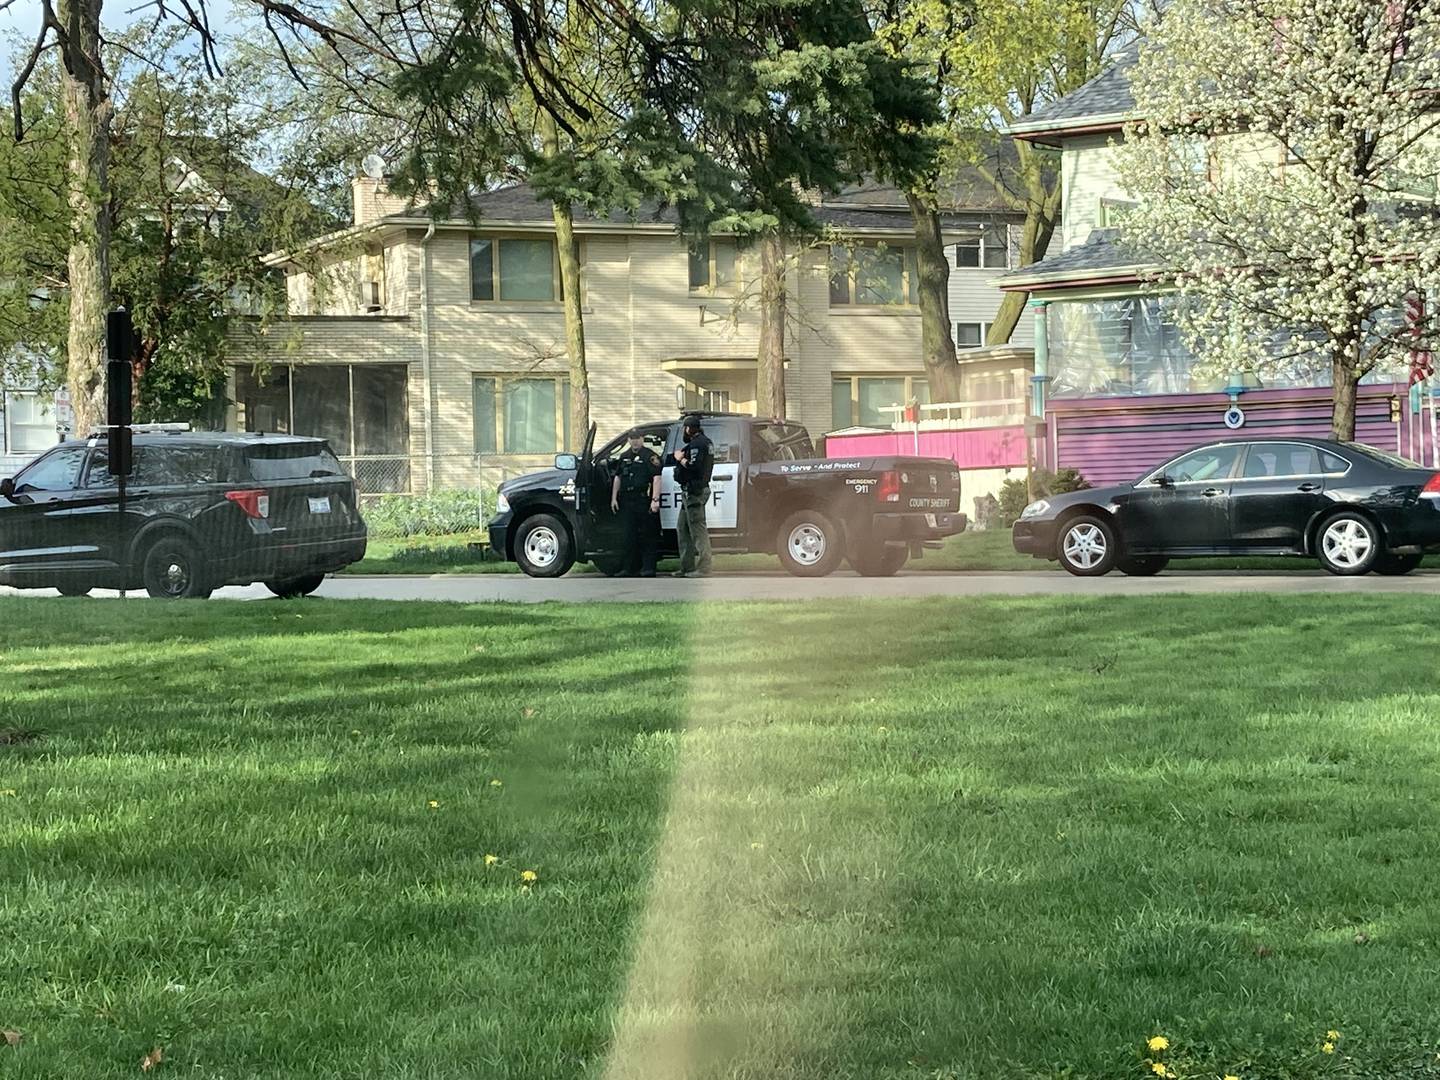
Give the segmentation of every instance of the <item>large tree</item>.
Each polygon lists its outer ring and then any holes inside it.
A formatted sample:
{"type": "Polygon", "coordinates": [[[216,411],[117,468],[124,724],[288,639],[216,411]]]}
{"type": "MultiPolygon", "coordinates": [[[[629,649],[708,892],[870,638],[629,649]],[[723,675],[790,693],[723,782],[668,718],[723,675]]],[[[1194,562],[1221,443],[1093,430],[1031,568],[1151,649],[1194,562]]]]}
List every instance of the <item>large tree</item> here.
{"type": "Polygon", "coordinates": [[[1183,336],[1213,374],[1251,370],[1263,379],[1329,376],[1333,384],[1333,435],[1346,440],[1354,437],[1356,389],[1363,376],[1434,340],[1437,312],[1408,324],[1401,311],[1408,292],[1435,282],[1440,269],[1440,229],[1436,213],[1436,178],[1440,173],[1440,117],[1434,91],[1440,83],[1440,3],[1419,0],[1175,0],[1151,35],[1131,79],[1138,117],[1120,153],[1121,175],[1139,205],[1126,217],[1126,233],[1138,251],[1165,268],[1157,281],[1176,290],[1175,308],[1183,336]]]}

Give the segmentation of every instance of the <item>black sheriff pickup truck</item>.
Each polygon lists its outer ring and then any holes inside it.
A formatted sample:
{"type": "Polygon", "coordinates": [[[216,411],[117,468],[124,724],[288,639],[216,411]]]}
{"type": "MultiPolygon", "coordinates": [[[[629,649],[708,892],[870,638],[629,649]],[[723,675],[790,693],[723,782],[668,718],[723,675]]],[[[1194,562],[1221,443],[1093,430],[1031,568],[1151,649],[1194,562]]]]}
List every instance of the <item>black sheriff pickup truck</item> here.
{"type": "MultiPolygon", "coordinates": [[[[702,426],[714,445],[715,461],[707,519],[716,553],[775,552],[786,570],[797,576],[825,576],[847,560],[857,572],[869,576],[893,575],[913,555],[966,528],[966,517],[959,512],[959,472],[952,460],[897,456],[817,459],[808,431],[798,424],[734,414],[703,413],[702,426]]],[[[588,560],[604,573],[615,573],[621,565],[621,521],[609,511],[613,465],[627,446],[625,433],[596,450],[593,426],[582,455],[558,454],[554,468],[507,481],[499,488],[498,513],[489,523],[490,545],[533,577],[564,575],[577,561],[588,560]]],[[[674,479],[674,452],[681,444],[681,422],[677,420],[640,425],[645,444],[665,461],[661,497],[662,555],[675,554],[679,488],[674,479]]]]}

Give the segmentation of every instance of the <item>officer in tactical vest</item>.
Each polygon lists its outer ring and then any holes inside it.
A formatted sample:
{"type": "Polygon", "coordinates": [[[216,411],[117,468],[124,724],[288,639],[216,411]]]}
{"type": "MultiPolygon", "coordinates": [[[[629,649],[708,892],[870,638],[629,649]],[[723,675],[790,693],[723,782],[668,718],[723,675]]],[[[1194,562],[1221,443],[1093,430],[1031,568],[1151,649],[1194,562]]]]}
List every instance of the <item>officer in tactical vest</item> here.
{"type": "Polygon", "coordinates": [[[629,447],[617,458],[612,486],[611,510],[621,517],[623,544],[622,576],[654,577],[660,537],[659,511],[662,464],[659,456],[644,446],[643,433],[637,428],[629,433],[629,447]]]}
{"type": "Polygon", "coordinates": [[[677,533],[681,566],[675,577],[710,576],[712,564],[711,548],[706,517],[711,495],[711,484],[714,462],[713,444],[703,431],[700,416],[692,415],[684,418],[682,431],[684,443],[674,454],[676,462],[675,479],[682,491],[677,533]]]}

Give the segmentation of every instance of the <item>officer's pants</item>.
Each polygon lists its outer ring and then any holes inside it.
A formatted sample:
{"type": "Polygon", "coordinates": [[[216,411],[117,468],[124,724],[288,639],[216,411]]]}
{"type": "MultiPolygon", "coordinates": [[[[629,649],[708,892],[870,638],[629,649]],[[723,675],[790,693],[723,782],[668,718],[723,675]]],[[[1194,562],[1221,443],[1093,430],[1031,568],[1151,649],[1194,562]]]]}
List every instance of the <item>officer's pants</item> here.
{"type": "Polygon", "coordinates": [[[697,492],[684,491],[678,523],[678,542],[682,572],[710,573],[712,560],[710,540],[706,523],[706,511],[710,501],[711,490],[708,485],[697,492]]]}
{"type": "Polygon", "coordinates": [[[619,510],[623,532],[623,559],[621,572],[627,576],[654,576],[660,536],[659,514],[650,512],[650,499],[647,492],[638,496],[620,495],[619,510]]]}

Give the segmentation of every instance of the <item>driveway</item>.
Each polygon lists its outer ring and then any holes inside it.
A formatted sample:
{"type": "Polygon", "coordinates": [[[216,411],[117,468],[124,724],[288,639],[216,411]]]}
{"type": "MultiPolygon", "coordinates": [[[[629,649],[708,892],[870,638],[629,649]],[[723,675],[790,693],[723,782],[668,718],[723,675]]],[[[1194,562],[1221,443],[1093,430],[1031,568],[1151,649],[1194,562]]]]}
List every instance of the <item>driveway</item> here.
{"type": "MultiPolygon", "coordinates": [[[[903,573],[891,578],[866,578],[842,572],[823,579],[800,579],[781,574],[725,574],[706,579],[612,579],[586,574],[545,581],[512,574],[452,575],[429,577],[348,575],[329,578],[315,595],[335,599],[367,599],[475,602],[622,602],[787,600],[1015,595],[1054,596],[1146,595],[1170,593],[1398,593],[1440,595],[1440,574],[1420,573],[1402,577],[1339,578],[1320,572],[1277,575],[1236,572],[1174,572],[1148,578],[1129,578],[1117,573],[1101,578],[1078,578],[1051,571],[988,573],[903,573]]],[[[216,598],[244,600],[272,598],[269,592],[259,585],[218,589],[216,598]]],[[[25,595],[54,596],[51,591],[35,591],[25,595]]],[[[113,592],[96,591],[95,596],[116,596],[113,592]]],[[[0,588],[0,594],[16,595],[16,591],[0,588]]]]}

